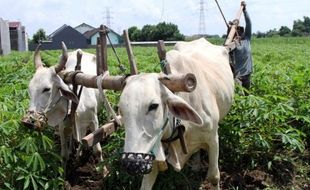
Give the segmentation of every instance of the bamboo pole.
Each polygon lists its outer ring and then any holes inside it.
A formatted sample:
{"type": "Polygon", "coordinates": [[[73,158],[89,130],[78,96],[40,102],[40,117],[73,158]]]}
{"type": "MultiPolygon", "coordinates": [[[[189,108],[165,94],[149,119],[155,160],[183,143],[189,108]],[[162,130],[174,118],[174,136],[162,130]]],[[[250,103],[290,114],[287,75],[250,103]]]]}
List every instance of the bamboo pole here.
{"type": "Polygon", "coordinates": [[[129,31],[125,30],[123,31],[123,35],[125,42],[125,44],[127,52],[130,65],[130,73],[131,75],[135,75],[139,73],[138,72],[135,59],[133,53],[129,37],[128,32],[129,31]]]}

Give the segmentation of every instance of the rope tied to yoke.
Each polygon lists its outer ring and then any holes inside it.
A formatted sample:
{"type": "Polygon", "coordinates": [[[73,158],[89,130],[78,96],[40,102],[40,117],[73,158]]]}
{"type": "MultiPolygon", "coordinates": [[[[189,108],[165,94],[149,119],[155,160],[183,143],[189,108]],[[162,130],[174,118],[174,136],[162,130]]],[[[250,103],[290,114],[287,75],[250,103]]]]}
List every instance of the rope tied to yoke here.
{"type": "Polygon", "coordinates": [[[102,82],[105,77],[109,75],[109,71],[106,71],[102,74],[97,76],[97,77],[96,81],[99,92],[99,97],[102,102],[104,102],[104,105],[108,113],[108,117],[112,116],[112,117],[119,126],[123,125],[122,124],[121,121],[117,116],[117,114],[116,114],[108,100],[105,92],[107,91],[102,88],[102,82]]]}

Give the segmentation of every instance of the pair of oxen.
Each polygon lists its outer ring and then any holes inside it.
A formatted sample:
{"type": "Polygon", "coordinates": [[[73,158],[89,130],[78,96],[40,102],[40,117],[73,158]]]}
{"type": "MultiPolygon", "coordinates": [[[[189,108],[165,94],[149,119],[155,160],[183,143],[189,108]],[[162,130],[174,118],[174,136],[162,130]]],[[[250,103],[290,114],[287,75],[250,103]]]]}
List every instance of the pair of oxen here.
{"type": "MultiPolygon", "coordinates": [[[[163,73],[149,73],[133,75],[126,78],[125,85],[122,90],[118,106],[125,129],[125,139],[124,152],[121,159],[123,167],[131,174],[144,174],[141,189],[152,189],[159,171],[165,170],[167,161],[179,172],[191,156],[200,149],[208,150],[209,166],[207,176],[214,189],[219,189],[220,174],[218,164],[219,151],[218,132],[218,123],[228,112],[232,104],[234,89],[234,81],[229,62],[228,50],[222,46],[215,46],[203,38],[189,42],[178,42],[173,49],[167,52],[166,59],[171,69],[172,74],[182,74],[191,73],[196,77],[197,87],[191,92],[173,92],[159,80],[163,73]],[[184,127],[184,139],[188,150],[184,151],[179,140],[168,142],[164,140],[171,138],[174,132],[176,119],[179,125],[184,127]]],[[[98,97],[98,89],[88,88],[83,88],[79,100],[68,85],[56,74],[63,70],[74,71],[77,52],[82,53],[81,69],[83,73],[96,75],[96,56],[79,50],[68,53],[64,44],[63,52],[58,65],[47,68],[43,66],[39,51],[35,52],[34,59],[36,71],[29,84],[30,104],[28,112],[23,122],[26,126],[37,127],[46,119],[49,126],[59,126],[59,131],[62,149],[61,154],[65,160],[69,157],[69,150],[65,123],[72,102],[78,103],[75,115],[75,130],[73,135],[77,141],[81,141],[88,129],[95,131],[98,127],[97,111],[100,104],[98,97]]],[[[101,148],[99,143],[94,146],[94,151],[101,154],[101,148]]]]}

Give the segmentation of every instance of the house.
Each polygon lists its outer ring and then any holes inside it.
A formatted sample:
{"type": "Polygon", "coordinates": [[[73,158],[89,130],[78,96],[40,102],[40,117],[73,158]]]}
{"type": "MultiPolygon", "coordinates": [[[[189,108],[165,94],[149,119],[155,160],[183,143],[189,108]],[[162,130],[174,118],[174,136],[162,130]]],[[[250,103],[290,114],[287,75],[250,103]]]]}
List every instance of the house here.
{"type": "Polygon", "coordinates": [[[61,47],[61,42],[64,41],[68,49],[86,48],[88,47],[87,40],[84,35],[83,35],[75,29],[68,25],[65,24],[59,28],[58,29],[48,36],[48,40],[47,42],[43,42],[42,47],[44,49],[50,49],[48,50],[55,49],[60,49],[61,47]]]}
{"type": "Polygon", "coordinates": [[[20,51],[28,51],[28,40],[27,33],[25,32],[25,28],[26,27],[22,26],[21,22],[9,22],[10,43],[12,51],[13,50],[20,51]]]}
{"type": "MultiPolygon", "coordinates": [[[[99,28],[95,28],[87,24],[83,23],[77,26],[78,27],[73,28],[70,26],[65,24],[56,30],[51,34],[48,36],[48,40],[47,41],[43,41],[41,46],[43,50],[44,49],[48,50],[55,49],[60,49],[61,47],[61,42],[64,41],[69,49],[76,49],[78,48],[83,49],[91,47],[94,47],[97,43],[97,39],[99,36],[99,28]]],[[[121,36],[115,32],[113,30],[109,29],[110,31],[108,35],[113,45],[118,45],[122,43],[123,41],[121,36]]],[[[29,47],[30,50],[34,50],[36,48],[37,44],[31,44],[29,47]]],[[[107,40],[107,44],[110,44],[109,40],[107,40]]]]}
{"type": "Polygon", "coordinates": [[[82,34],[83,34],[88,31],[95,29],[96,28],[85,23],[83,23],[79,25],[74,28],[76,30],[82,34]]]}
{"type": "MultiPolygon", "coordinates": [[[[99,36],[99,28],[98,28],[91,30],[84,33],[84,37],[85,36],[87,40],[89,45],[93,46],[97,44],[97,39],[99,36]]],[[[121,36],[117,33],[111,29],[109,29],[108,37],[110,38],[112,44],[114,45],[118,45],[122,43],[123,41],[122,36],[121,36]]],[[[107,44],[110,44],[109,40],[107,40],[107,44]]]]}
{"type": "Polygon", "coordinates": [[[0,55],[6,55],[10,53],[11,51],[10,37],[9,26],[9,22],[0,18],[0,55]]]}

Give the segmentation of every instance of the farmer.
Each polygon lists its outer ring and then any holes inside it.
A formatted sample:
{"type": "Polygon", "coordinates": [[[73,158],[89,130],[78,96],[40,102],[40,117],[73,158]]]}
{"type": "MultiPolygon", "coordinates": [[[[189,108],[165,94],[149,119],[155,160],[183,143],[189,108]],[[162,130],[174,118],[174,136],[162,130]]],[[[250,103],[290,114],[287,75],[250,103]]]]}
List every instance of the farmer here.
{"type": "MultiPolygon", "coordinates": [[[[243,10],[245,21],[245,28],[240,26],[237,27],[237,32],[234,38],[234,40],[236,43],[236,48],[234,49],[230,52],[231,56],[232,65],[235,79],[241,86],[248,90],[250,89],[250,80],[251,74],[253,71],[253,64],[252,59],[251,48],[250,43],[252,30],[251,27],[251,21],[246,9],[246,4],[243,0],[240,5],[243,5],[243,10]]],[[[247,95],[247,92],[244,93],[247,95]]]]}

